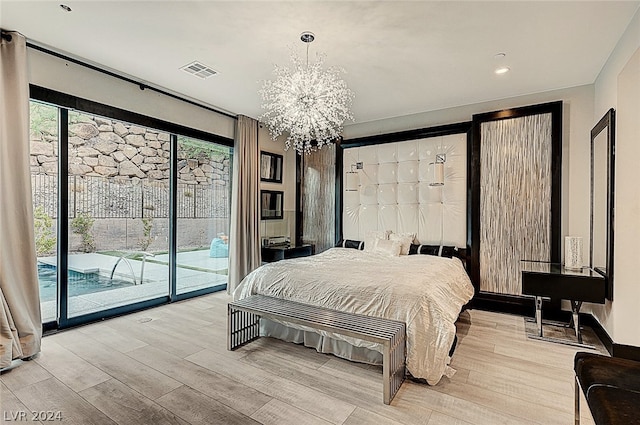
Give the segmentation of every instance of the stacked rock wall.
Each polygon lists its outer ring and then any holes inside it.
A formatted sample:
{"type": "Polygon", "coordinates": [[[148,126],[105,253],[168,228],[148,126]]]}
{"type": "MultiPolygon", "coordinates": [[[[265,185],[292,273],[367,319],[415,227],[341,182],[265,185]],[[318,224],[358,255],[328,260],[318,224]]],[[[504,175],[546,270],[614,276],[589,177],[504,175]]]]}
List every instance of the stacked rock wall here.
{"type": "MultiPolygon", "coordinates": [[[[118,180],[139,179],[156,181],[169,180],[170,134],[97,117],[74,114],[73,118],[78,121],[69,125],[69,174],[79,176],[112,177],[118,180]]],[[[189,157],[190,152],[179,144],[178,155],[178,183],[224,186],[228,185],[230,160],[229,155],[217,151],[209,154],[202,148],[195,157],[189,157]]],[[[51,129],[41,129],[31,133],[31,173],[48,175],[57,174],[58,160],[57,137],[51,129]]]]}
{"type": "MultiPolygon", "coordinates": [[[[97,250],[135,250],[148,243],[148,250],[166,250],[168,241],[170,134],[99,117],[90,116],[73,112],[70,116],[69,135],[69,205],[71,218],[83,213],[95,219],[91,230],[97,250]],[[145,236],[142,217],[152,218],[151,231],[145,236]]],[[[180,233],[179,249],[207,247],[217,234],[229,232],[230,158],[226,148],[212,147],[202,142],[181,140],[178,145],[178,187],[176,192],[180,233]]],[[[57,122],[50,117],[40,118],[33,120],[30,140],[32,181],[34,206],[43,208],[44,213],[53,219],[51,234],[55,235],[57,223],[58,149],[57,122]]],[[[69,238],[70,252],[79,251],[81,244],[80,235],[71,233],[69,238]]]]}

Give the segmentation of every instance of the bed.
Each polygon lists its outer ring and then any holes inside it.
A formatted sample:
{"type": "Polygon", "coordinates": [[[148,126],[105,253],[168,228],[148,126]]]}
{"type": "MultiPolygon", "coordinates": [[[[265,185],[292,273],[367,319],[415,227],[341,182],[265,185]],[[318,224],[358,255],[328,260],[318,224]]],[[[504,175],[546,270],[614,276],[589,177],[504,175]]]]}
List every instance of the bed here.
{"type": "MultiPolygon", "coordinates": [[[[440,128],[410,140],[400,137],[397,142],[340,144],[337,155],[342,155],[342,181],[358,182],[355,188],[339,184],[342,212],[336,231],[343,239],[340,248],[331,248],[315,256],[267,264],[250,273],[233,293],[235,299],[261,294],[353,313],[380,316],[405,322],[407,326],[407,370],[414,377],[435,385],[444,376],[452,375],[449,353],[455,338],[455,322],[462,308],[473,296],[474,290],[461,260],[457,258],[444,258],[444,247],[468,247],[467,178],[467,129],[464,125],[444,131],[440,128]],[[402,246],[400,254],[378,249],[383,244],[389,249],[394,242],[400,242],[402,246]],[[444,165],[439,180],[435,185],[435,163],[444,165]]],[[[311,329],[302,329],[261,320],[261,334],[311,346],[322,352],[361,362],[378,363],[382,360],[380,348],[365,342],[328,334],[319,334],[311,329]]],[[[320,220],[316,215],[317,211],[310,209],[305,220],[320,220]]],[[[317,251],[326,249],[324,241],[317,251]]],[[[304,190],[313,192],[314,185],[304,190]]]]}
{"type": "MultiPolygon", "coordinates": [[[[384,317],[405,322],[407,326],[407,370],[414,378],[423,379],[431,385],[436,385],[444,375],[450,376],[454,371],[449,366],[449,353],[455,338],[455,322],[462,308],[473,296],[474,289],[460,259],[421,254],[392,256],[385,252],[343,248],[333,248],[314,256],[281,261],[264,265],[250,273],[233,293],[235,301],[255,294],[261,294],[353,313],[384,317]]],[[[289,324],[265,321],[261,325],[261,334],[315,347],[318,351],[334,354],[351,360],[375,364],[381,362],[380,347],[364,341],[293,326],[289,324]]]]}

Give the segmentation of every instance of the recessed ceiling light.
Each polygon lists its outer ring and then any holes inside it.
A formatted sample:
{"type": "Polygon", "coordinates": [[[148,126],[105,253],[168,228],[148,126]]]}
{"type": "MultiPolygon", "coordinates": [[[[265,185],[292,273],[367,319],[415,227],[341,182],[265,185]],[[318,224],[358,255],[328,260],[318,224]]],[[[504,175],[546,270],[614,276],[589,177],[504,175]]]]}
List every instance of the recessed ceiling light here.
{"type": "Polygon", "coordinates": [[[499,52],[501,53],[498,53],[493,56],[495,60],[496,59],[501,59],[505,57],[506,55],[507,54],[503,52],[499,52]]]}
{"type": "Polygon", "coordinates": [[[61,4],[59,5],[61,9],[62,9],[66,12],[71,12],[72,10],[69,6],[64,4],[61,4]]]}
{"type": "Polygon", "coordinates": [[[497,68],[494,72],[495,72],[495,74],[501,75],[506,73],[510,71],[510,68],[505,66],[497,68]]]}

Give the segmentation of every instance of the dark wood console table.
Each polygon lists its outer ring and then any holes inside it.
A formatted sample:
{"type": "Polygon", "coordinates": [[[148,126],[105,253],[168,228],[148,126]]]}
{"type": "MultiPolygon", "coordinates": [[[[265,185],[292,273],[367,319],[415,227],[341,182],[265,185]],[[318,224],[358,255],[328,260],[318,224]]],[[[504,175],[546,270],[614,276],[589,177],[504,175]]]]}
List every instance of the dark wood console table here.
{"type": "Polygon", "coordinates": [[[313,254],[313,246],[308,244],[295,247],[286,247],[282,246],[262,247],[261,250],[262,262],[273,262],[285,259],[295,258],[309,256],[313,254]]]}
{"type": "Polygon", "coordinates": [[[583,302],[605,304],[606,280],[602,275],[587,267],[577,270],[570,270],[557,263],[529,261],[521,261],[522,285],[522,294],[535,296],[537,333],[533,338],[590,348],[594,347],[583,344],[579,321],[579,313],[583,302]],[[570,301],[572,310],[572,322],[578,343],[560,339],[544,337],[542,323],[542,298],[563,299],[570,301]]]}

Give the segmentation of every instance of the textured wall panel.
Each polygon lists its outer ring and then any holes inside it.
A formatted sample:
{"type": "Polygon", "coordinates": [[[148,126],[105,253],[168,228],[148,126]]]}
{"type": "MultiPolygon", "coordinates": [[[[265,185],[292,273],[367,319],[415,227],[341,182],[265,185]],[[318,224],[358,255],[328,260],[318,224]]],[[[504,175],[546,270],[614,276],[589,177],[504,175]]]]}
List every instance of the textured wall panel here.
{"type": "Polygon", "coordinates": [[[481,123],[480,234],[480,290],[504,294],[521,295],[521,283],[520,260],[525,259],[543,261],[549,261],[550,253],[551,210],[551,162],[552,144],[551,131],[552,125],[551,114],[542,114],[481,123]]]}
{"type": "Polygon", "coordinates": [[[467,145],[466,134],[455,134],[394,143],[364,146],[344,149],[343,174],[351,169],[351,165],[362,161],[363,169],[358,172],[360,181],[359,192],[344,192],[343,237],[362,241],[367,230],[391,230],[395,232],[412,232],[417,234],[417,240],[422,243],[466,246],[466,223],[467,145]],[[434,162],[436,153],[445,153],[447,159],[445,165],[445,185],[441,187],[429,186],[430,163],[434,162]],[[356,200],[355,193],[359,194],[359,205],[355,204],[356,200]]]}
{"type": "Polygon", "coordinates": [[[416,183],[399,183],[397,186],[397,204],[418,204],[418,189],[416,183]]]}
{"type": "Polygon", "coordinates": [[[419,161],[407,160],[402,162],[404,166],[398,168],[397,181],[403,183],[418,183],[419,167],[419,161]]]}
{"type": "MultiPolygon", "coordinates": [[[[303,242],[314,244],[316,253],[321,252],[335,245],[335,160],[336,156],[335,145],[331,144],[309,155],[303,156],[303,204],[302,208],[303,216],[303,242]]],[[[353,216],[349,220],[349,214],[356,214],[357,210],[345,208],[345,219],[353,222],[353,216]]],[[[356,205],[357,200],[351,199],[352,204],[356,205]]]]}

